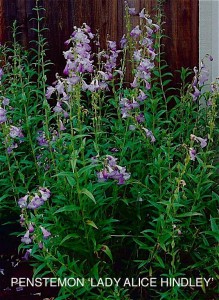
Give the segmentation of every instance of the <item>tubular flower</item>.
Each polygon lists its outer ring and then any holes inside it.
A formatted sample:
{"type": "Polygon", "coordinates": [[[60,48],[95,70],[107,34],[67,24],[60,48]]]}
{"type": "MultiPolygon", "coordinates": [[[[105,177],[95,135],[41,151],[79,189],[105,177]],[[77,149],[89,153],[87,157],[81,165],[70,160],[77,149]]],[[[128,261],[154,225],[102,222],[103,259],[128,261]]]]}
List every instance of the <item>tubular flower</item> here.
{"type": "Polygon", "coordinates": [[[103,182],[108,180],[109,179],[113,179],[117,181],[119,185],[124,184],[126,180],[128,180],[130,177],[130,173],[127,173],[125,167],[122,167],[116,164],[117,158],[114,157],[110,155],[107,155],[105,160],[104,161],[104,167],[101,171],[97,172],[98,182],[103,182]]]}
{"type": "Polygon", "coordinates": [[[29,236],[30,233],[28,229],[26,233],[21,239],[21,243],[22,242],[26,244],[30,244],[32,241],[30,237],[29,236]]]}
{"type": "Polygon", "coordinates": [[[27,200],[29,196],[27,195],[25,195],[25,196],[21,198],[18,200],[18,204],[20,208],[26,208],[27,206],[27,200]]]}
{"type": "Polygon", "coordinates": [[[46,240],[50,235],[51,237],[51,233],[43,227],[41,225],[40,227],[43,234],[43,236],[46,240]]]}
{"type": "Polygon", "coordinates": [[[190,160],[195,161],[196,157],[196,150],[194,148],[190,148],[189,150],[190,160]]]}
{"type": "Polygon", "coordinates": [[[5,123],[7,120],[6,114],[6,110],[1,107],[0,108],[0,123],[5,123]]]}
{"type": "Polygon", "coordinates": [[[190,137],[190,139],[195,141],[199,143],[200,143],[201,148],[203,148],[207,146],[207,138],[203,138],[195,136],[196,135],[191,134],[190,137]]]}

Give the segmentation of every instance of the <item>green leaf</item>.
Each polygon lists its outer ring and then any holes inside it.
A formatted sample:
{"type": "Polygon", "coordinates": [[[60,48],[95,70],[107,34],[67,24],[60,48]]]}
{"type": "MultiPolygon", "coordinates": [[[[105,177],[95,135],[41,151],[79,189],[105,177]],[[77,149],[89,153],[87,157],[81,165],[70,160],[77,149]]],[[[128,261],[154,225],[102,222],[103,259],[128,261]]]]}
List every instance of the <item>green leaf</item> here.
{"type": "Polygon", "coordinates": [[[78,235],[74,233],[70,234],[67,235],[67,236],[63,238],[59,245],[61,245],[68,240],[72,238],[79,238],[79,235],[78,235]]]}
{"type": "Polygon", "coordinates": [[[87,220],[86,223],[90,226],[94,227],[95,229],[99,229],[98,228],[94,222],[90,220],[87,220]]]}
{"type": "Polygon", "coordinates": [[[61,212],[65,212],[76,211],[80,210],[80,207],[72,204],[73,205],[67,205],[61,208],[60,207],[57,211],[56,210],[54,214],[60,213],[61,212]]]}
{"type": "Polygon", "coordinates": [[[111,251],[107,245],[102,245],[102,249],[101,250],[106,253],[106,254],[110,259],[113,263],[113,259],[111,251]]]}
{"type": "Polygon", "coordinates": [[[83,195],[84,194],[89,198],[96,204],[96,201],[92,193],[85,188],[84,188],[80,191],[83,195]]]}

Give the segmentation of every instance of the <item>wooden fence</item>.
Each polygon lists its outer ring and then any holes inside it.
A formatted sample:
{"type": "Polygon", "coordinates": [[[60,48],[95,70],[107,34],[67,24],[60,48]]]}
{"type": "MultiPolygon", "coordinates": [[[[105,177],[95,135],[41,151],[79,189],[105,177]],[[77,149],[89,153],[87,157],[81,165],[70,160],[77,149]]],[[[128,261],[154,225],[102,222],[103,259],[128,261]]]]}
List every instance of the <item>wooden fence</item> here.
{"type": "MultiPolygon", "coordinates": [[[[119,41],[124,33],[124,0],[42,0],[38,2],[46,9],[45,14],[45,26],[50,29],[46,34],[49,45],[49,51],[48,56],[55,64],[53,72],[62,72],[64,65],[64,61],[62,53],[64,46],[64,42],[72,32],[74,25],[79,26],[85,22],[90,25],[93,31],[98,29],[101,37],[101,44],[103,45],[108,33],[111,40],[119,41]]],[[[165,34],[169,37],[164,40],[165,46],[165,58],[169,65],[171,71],[185,67],[192,67],[198,64],[198,28],[199,20],[198,5],[199,0],[164,0],[165,26],[165,34]]],[[[34,33],[30,30],[34,23],[31,19],[34,15],[32,9],[35,5],[35,0],[0,0],[0,41],[3,42],[10,40],[10,30],[7,28],[12,25],[13,21],[16,19],[21,27],[22,35],[22,42],[25,47],[28,47],[28,43],[34,37],[34,33]]],[[[129,7],[135,7],[138,13],[144,6],[149,13],[153,15],[153,10],[156,6],[156,0],[128,0],[129,7]]],[[[132,16],[133,25],[137,22],[138,16],[132,16]]]]}

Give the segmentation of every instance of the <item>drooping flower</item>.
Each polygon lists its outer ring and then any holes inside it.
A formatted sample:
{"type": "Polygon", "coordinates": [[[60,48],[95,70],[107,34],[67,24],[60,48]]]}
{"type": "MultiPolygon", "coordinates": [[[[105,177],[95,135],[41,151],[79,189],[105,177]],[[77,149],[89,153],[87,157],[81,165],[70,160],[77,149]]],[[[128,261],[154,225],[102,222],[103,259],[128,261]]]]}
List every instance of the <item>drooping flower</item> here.
{"type": "Polygon", "coordinates": [[[21,238],[21,242],[25,243],[26,244],[30,244],[32,241],[29,235],[30,235],[29,230],[27,230],[26,234],[21,238]]]}
{"type": "Polygon", "coordinates": [[[143,127],[143,129],[145,132],[147,137],[150,138],[152,143],[154,143],[156,140],[152,132],[152,131],[149,130],[143,127]]]}
{"type": "Polygon", "coordinates": [[[49,189],[44,187],[40,187],[39,190],[39,191],[41,195],[41,199],[42,197],[43,201],[45,201],[49,199],[51,195],[51,193],[49,189]]]}
{"type": "Polygon", "coordinates": [[[130,36],[134,38],[138,38],[142,32],[139,28],[139,25],[138,25],[133,29],[132,30],[130,33],[130,36]]]}
{"type": "Polygon", "coordinates": [[[2,68],[0,68],[0,82],[4,74],[4,72],[2,68]]]}
{"type": "Polygon", "coordinates": [[[120,46],[122,49],[126,47],[127,43],[127,39],[124,34],[122,38],[120,41],[120,46]]]}
{"type": "Polygon", "coordinates": [[[3,97],[2,104],[5,106],[9,105],[10,101],[10,99],[5,97],[3,97]]]}
{"type": "Polygon", "coordinates": [[[43,227],[41,225],[40,227],[43,234],[43,236],[46,240],[50,235],[51,237],[51,232],[50,232],[43,227]]]}
{"type": "Polygon", "coordinates": [[[39,146],[48,146],[49,144],[47,140],[44,132],[42,131],[38,131],[37,136],[37,138],[36,138],[38,142],[39,146]]]}
{"type": "Polygon", "coordinates": [[[195,136],[196,135],[191,134],[190,136],[191,140],[193,140],[200,143],[201,148],[203,148],[207,146],[207,138],[203,138],[195,136]]]}
{"type": "Polygon", "coordinates": [[[59,127],[60,131],[65,131],[66,129],[66,127],[64,126],[62,121],[60,119],[59,122],[59,127]]]}
{"type": "Polygon", "coordinates": [[[107,155],[105,160],[104,161],[104,167],[101,171],[97,173],[98,181],[99,182],[104,182],[108,180],[109,179],[113,179],[117,181],[119,185],[122,184],[124,184],[126,180],[128,180],[130,177],[130,173],[126,172],[126,168],[124,167],[122,167],[116,164],[117,158],[114,157],[110,155],[107,155]]]}
{"type": "Polygon", "coordinates": [[[141,90],[140,91],[140,92],[137,98],[137,100],[142,101],[144,101],[147,97],[145,93],[141,90]]]}
{"type": "Polygon", "coordinates": [[[30,254],[31,256],[32,249],[28,249],[25,253],[25,255],[23,257],[24,260],[29,260],[30,254]]]}
{"type": "Polygon", "coordinates": [[[30,195],[25,195],[25,196],[21,198],[18,200],[18,204],[20,208],[26,208],[27,206],[27,200],[29,196],[30,195]]]}
{"type": "Polygon", "coordinates": [[[199,80],[198,82],[199,86],[203,86],[206,81],[208,81],[209,75],[209,70],[208,70],[202,60],[201,65],[201,67],[199,75],[199,80]]]}
{"type": "Polygon", "coordinates": [[[144,115],[145,114],[141,113],[135,117],[135,118],[138,123],[143,123],[145,120],[144,115]]]}
{"type": "Polygon", "coordinates": [[[6,110],[1,107],[0,108],[0,123],[5,123],[7,120],[6,114],[6,110]]]}
{"type": "Polygon", "coordinates": [[[10,132],[9,134],[11,138],[15,138],[17,137],[21,138],[25,136],[23,134],[21,130],[21,129],[15,126],[12,126],[11,124],[10,128],[10,132]]]}
{"type": "Polygon", "coordinates": [[[135,8],[128,8],[128,11],[130,15],[136,15],[136,13],[135,8]]]}
{"type": "Polygon", "coordinates": [[[46,99],[50,99],[52,94],[53,94],[53,91],[54,93],[56,89],[54,87],[50,86],[47,88],[46,95],[45,94],[46,98],[46,99]]]}
{"type": "Polygon", "coordinates": [[[11,144],[11,145],[7,147],[7,152],[8,154],[12,153],[13,149],[14,149],[18,148],[18,144],[14,142],[12,143],[11,144]]]}
{"type": "Polygon", "coordinates": [[[196,150],[194,148],[190,148],[189,150],[190,160],[195,161],[196,157],[196,150]]]}
{"type": "Polygon", "coordinates": [[[61,103],[58,101],[56,105],[53,109],[53,111],[59,113],[63,112],[63,110],[61,106],[61,103]]]}
{"type": "Polygon", "coordinates": [[[27,206],[28,209],[30,209],[34,210],[38,208],[44,204],[44,200],[41,198],[36,194],[35,195],[32,199],[27,206]]]}
{"type": "Polygon", "coordinates": [[[33,233],[34,231],[34,227],[32,223],[30,223],[28,227],[29,233],[33,233]]]}

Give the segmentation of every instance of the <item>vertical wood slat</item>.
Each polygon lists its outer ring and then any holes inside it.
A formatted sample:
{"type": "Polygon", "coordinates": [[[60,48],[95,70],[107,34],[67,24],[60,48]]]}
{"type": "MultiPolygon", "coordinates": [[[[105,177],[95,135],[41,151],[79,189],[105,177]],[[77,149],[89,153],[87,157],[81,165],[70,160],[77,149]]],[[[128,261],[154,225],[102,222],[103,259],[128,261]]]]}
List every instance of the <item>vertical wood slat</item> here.
{"type": "MultiPolygon", "coordinates": [[[[106,39],[109,32],[109,39],[119,41],[124,33],[124,0],[41,0],[40,2],[46,10],[45,17],[45,26],[50,29],[46,34],[49,50],[48,56],[55,64],[53,71],[61,72],[64,66],[64,61],[62,53],[64,49],[64,41],[69,37],[73,30],[73,25],[80,26],[85,22],[90,25],[93,31],[99,28],[101,46],[105,46],[106,39]]],[[[164,5],[165,19],[166,24],[164,25],[165,33],[169,38],[165,39],[165,58],[170,66],[170,70],[173,71],[182,67],[192,67],[198,64],[198,14],[199,16],[198,7],[199,0],[166,0],[164,5]]],[[[30,9],[35,6],[35,0],[0,0],[0,41],[3,42],[11,39],[7,26],[11,26],[14,19],[17,19],[22,31],[22,43],[28,48],[28,41],[32,39],[34,35],[30,29],[34,22],[29,22],[30,18],[35,15],[30,9]]],[[[148,12],[153,15],[153,10],[156,5],[156,0],[128,0],[129,7],[135,7],[138,13],[144,6],[148,12]]],[[[133,26],[137,24],[138,20],[138,16],[132,16],[132,22],[133,26]]]]}

